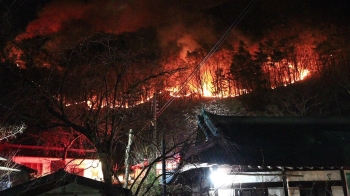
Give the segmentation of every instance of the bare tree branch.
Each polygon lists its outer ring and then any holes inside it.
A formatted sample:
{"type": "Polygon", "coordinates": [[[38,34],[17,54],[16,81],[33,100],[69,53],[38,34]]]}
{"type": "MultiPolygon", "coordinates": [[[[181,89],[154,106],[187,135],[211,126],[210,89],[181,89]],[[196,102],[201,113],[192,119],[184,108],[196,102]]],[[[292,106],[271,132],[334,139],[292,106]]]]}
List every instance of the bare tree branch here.
{"type": "Polygon", "coordinates": [[[0,127],[0,142],[4,140],[8,140],[7,141],[12,138],[17,138],[15,137],[19,134],[22,134],[26,128],[26,125],[24,124],[17,126],[10,126],[4,127],[0,127]]]}

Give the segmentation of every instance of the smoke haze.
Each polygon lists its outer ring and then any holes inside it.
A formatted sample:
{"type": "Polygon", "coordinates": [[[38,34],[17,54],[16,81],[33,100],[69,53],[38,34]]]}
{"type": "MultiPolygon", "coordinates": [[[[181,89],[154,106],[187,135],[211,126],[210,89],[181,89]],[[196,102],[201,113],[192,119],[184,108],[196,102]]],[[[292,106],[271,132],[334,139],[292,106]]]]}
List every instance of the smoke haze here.
{"type": "Polygon", "coordinates": [[[208,45],[212,46],[223,32],[215,27],[218,19],[206,12],[206,11],[227,1],[227,0],[218,1],[202,0],[187,1],[185,0],[172,0],[168,1],[148,0],[119,1],[111,0],[92,0],[88,1],[76,0],[54,0],[43,7],[38,13],[37,18],[29,23],[25,32],[17,36],[18,40],[41,35],[46,35],[55,37],[57,43],[61,43],[67,40],[75,40],[79,37],[90,34],[94,32],[103,32],[117,34],[125,32],[134,32],[140,29],[149,27],[156,28],[159,36],[161,47],[168,48],[170,44],[176,43],[178,47],[182,48],[181,59],[187,50],[193,50],[202,45],[208,45]]]}

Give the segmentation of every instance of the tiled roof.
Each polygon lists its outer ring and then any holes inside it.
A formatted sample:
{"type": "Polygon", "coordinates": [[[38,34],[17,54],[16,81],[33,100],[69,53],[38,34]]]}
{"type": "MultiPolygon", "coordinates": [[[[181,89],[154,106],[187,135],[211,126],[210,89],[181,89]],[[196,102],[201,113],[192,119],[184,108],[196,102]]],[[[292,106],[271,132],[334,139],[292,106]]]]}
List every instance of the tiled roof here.
{"type": "Polygon", "coordinates": [[[333,167],[350,166],[350,118],[305,117],[254,117],[232,116],[222,116],[213,114],[203,111],[199,119],[204,118],[200,123],[199,130],[201,134],[209,135],[207,129],[211,130],[211,136],[207,137],[207,141],[199,142],[194,148],[189,150],[185,156],[189,161],[201,163],[216,164],[243,165],[262,166],[319,167],[333,167]],[[209,127],[215,124],[214,130],[209,127]],[[210,121],[209,125],[206,121],[210,121]],[[207,143],[214,143],[209,145],[207,143]]]}
{"type": "Polygon", "coordinates": [[[108,186],[106,183],[94,180],[66,172],[63,170],[58,170],[57,172],[41,177],[7,189],[0,191],[0,195],[22,196],[33,195],[39,195],[47,192],[56,188],[64,186],[68,184],[74,183],[85,186],[95,189],[112,196],[117,195],[131,195],[131,191],[116,185],[108,186]]]}

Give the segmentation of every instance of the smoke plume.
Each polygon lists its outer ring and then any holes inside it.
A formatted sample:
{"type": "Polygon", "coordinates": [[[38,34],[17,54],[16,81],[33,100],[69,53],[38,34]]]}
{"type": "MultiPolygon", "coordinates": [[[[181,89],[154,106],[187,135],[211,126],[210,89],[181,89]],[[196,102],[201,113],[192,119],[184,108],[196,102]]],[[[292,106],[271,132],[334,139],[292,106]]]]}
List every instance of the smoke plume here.
{"type": "Polygon", "coordinates": [[[228,0],[217,1],[205,0],[195,0],[191,1],[183,0],[171,0],[167,1],[151,0],[133,0],[129,1],[121,0],[54,0],[42,8],[38,13],[38,17],[29,23],[24,33],[17,36],[18,40],[32,37],[42,35],[55,37],[56,42],[64,42],[64,40],[75,40],[79,37],[90,34],[94,32],[103,32],[117,34],[125,32],[134,32],[141,28],[153,27],[157,29],[162,47],[169,48],[171,44],[176,43],[182,58],[185,50],[193,50],[202,45],[211,45],[216,42],[220,34],[215,29],[215,23],[219,20],[212,15],[208,14],[208,10],[223,3],[228,0]]]}

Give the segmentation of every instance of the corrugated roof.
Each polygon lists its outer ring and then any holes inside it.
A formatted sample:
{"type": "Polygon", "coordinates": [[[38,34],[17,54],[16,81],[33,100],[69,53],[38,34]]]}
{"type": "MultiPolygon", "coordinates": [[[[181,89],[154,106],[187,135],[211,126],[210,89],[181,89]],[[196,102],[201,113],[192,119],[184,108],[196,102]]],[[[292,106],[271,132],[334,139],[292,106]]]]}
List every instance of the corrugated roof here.
{"type": "MultiPolygon", "coordinates": [[[[209,141],[196,144],[196,148],[200,149],[202,145],[208,146],[207,142],[212,142],[216,143],[209,148],[204,148],[200,151],[189,150],[187,158],[195,162],[214,164],[247,165],[258,166],[287,166],[296,167],[313,166],[315,167],[350,166],[350,118],[304,117],[253,117],[231,116],[222,116],[213,114],[203,111],[201,115],[205,118],[208,118],[216,126],[216,130],[220,131],[219,137],[212,137],[209,141]]],[[[202,127],[207,126],[202,123],[202,127]]]]}

